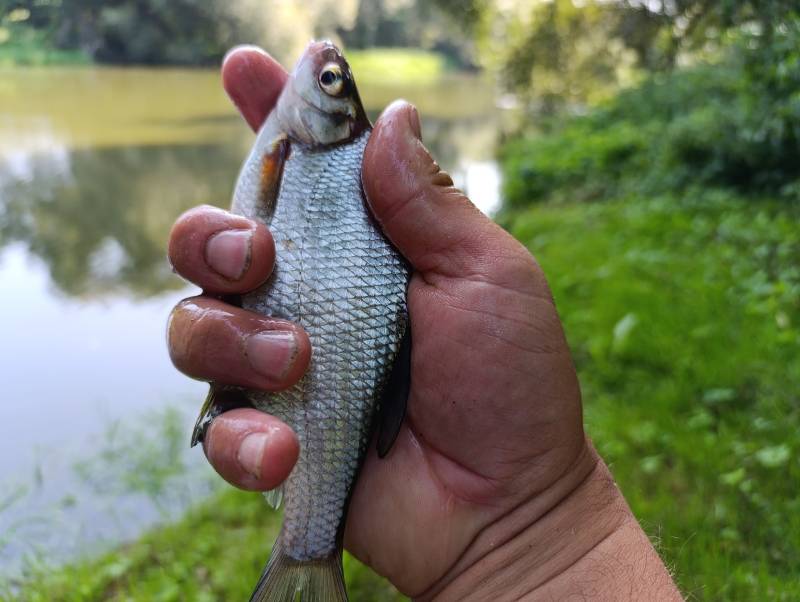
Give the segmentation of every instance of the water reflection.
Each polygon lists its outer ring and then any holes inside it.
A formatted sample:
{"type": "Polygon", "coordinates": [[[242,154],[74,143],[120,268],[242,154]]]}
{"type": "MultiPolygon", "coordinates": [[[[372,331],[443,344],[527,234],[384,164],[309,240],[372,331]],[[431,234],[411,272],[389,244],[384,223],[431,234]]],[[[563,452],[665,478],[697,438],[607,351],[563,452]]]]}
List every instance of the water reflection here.
{"type": "Polygon", "coordinates": [[[127,292],[148,296],[182,286],[165,261],[165,242],[171,223],[180,212],[197,203],[221,203],[228,197],[240,162],[238,149],[229,145],[176,145],[94,149],[29,155],[23,164],[19,159],[0,164],[0,242],[23,242],[31,253],[45,262],[52,282],[63,292],[77,296],[127,292]]]}
{"type": "MultiPolygon", "coordinates": [[[[244,153],[239,144],[141,146],[70,150],[61,148],[0,159],[0,247],[11,242],[23,242],[31,254],[45,261],[51,280],[62,292],[76,297],[123,293],[149,296],[182,286],[164,261],[164,248],[171,222],[185,209],[203,203],[226,206],[244,153]]],[[[440,163],[452,172],[457,184],[475,193],[475,199],[489,209],[496,203],[499,184],[493,162],[471,160],[463,145],[476,144],[475,155],[486,151],[477,145],[490,143],[474,136],[480,124],[475,120],[426,119],[423,124],[426,140],[440,163]]]]}

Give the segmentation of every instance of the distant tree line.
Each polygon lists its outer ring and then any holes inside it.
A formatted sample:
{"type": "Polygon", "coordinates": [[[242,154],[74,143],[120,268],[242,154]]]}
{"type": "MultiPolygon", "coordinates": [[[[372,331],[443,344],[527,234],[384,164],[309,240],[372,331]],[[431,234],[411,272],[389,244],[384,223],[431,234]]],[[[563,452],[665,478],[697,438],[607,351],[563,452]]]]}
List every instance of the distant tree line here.
{"type": "Polygon", "coordinates": [[[527,113],[521,138],[505,149],[507,205],[523,206],[535,199],[558,197],[588,200],[629,195],[650,196],[695,188],[735,190],[737,194],[797,201],[800,197],[800,9],[797,0],[697,0],[586,2],[579,7],[568,0],[521,3],[505,12],[489,2],[481,4],[472,26],[482,40],[479,47],[496,49],[488,54],[508,88],[515,91],[527,113]]]}
{"type": "Polygon", "coordinates": [[[425,48],[443,53],[459,66],[472,66],[472,39],[463,35],[448,14],[422,0],[308,0],[295,2],[282,0],[0,0],[0,23],[7,28],[28,28],[41,33],[46,42],[61,50],[80,50],[96,62],[118,64],[159,64],[200,65],[217,63],[233,44],[245,42],[263,44],[281,58],[291,60],[310,37],[334,37],[352,48],[384,46],[425,48]]]}
{"type": "MultiPolygon", "coordinates": [[[[494,0],[434,0],[434,4],[451,15],[477,42],[477,55],[481,63],[498,71],[504,86],[522,96],[543,104],[544,112],[552,112],[572,103],[585,104],[635,81],[644,73],[664,72],[703,60],[716,60],[733,49],[747,55],[754,64],[766,66],[782,58],[774,54],[788,52],[787,39],[792,37],[800,9],[798,0],[595,0],[519,0],[515,2],[501,2],[494,0]]],[[[790,42],[800,42],[796,36],[790,42]]]]}

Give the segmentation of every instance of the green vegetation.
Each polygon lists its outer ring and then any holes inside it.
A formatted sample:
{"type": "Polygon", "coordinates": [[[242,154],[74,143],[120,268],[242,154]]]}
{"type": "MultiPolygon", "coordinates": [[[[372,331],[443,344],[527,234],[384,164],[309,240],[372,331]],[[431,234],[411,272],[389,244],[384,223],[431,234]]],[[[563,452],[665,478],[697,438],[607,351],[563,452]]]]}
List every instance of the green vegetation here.
{"type": "MultiPolygon", "coordinates": [[[[550,279],[581,376],[588,431],[611,468],[634,511],[688,596],[711,600],[794,600],[800,596],[800,500],[797,496],[800,405],[800,179],[796,166],[800,150],[800,16],[787,12],[776,14],[773,1],[758,19],[728,3],[729,13],[710,12],[707,19],[728,31],[711,43],[712,54],[694,53],[689,68],[653,69],[639,84],[574,117],[564,110],[526,127],[502,149],[506,208],[501,220],[537,255],[550,279]]],[[[687,48],[698,42],[689,39],[669,41],[687,48]]]]}
{"type": "Polygon", "coordinates": [[[429,51],[400,48],[377,48],[368,50],[352,50],[347,53],[348,61],[354,74],[373,85],[388,83],[396,85],[404,83],[415,85],[422,83],[428,83],[440,78],[447,69],[447,63],[444,56],[429,51]]]}
{"type": "Polygon", "coordinates": [[[505,148],[506,200],[511,208],[523,206],[535,200],[559,198],[590,200],[629,194],[655,194],[667,190],[686,190],[692,186],[729,188],[741,194],[767,194],[789,200],[800,197],[800,173],[796,167],[800,147],[800,71],[800,17],[787,22],[787,28],[776,35],[775,46],[768,52],[749,52],[739,44],[733,45],[723,61],[651,76],[639,86],[624,91],[585,116],[571,119],[558,118],[545,121],[538,130],[515,140],[505,148]]]}
{"type": "MultiPolygon", "coordinates": [[[[269,510],[260,495],[229,490],[201,505],[176,524],[155,530],[138,540],[98,559],[81,562],[56,570],[39,567],[30,568],[20,581],[19,591],[14,591],[11,585],[0,585],[0,600],[18,600],[27,602],[138,601],[145,602],[245,600],[249,597],[267,558],[270,547],[279,529],[279,515],[269,510]]],[[[387,601],[404,600],[388,584],[352,558],[345,557],[346,580],[353,600],[387,601]]]]}
{"type": "MultiPolygon", "coordinates": [[[[347,0],[305,0],[301,3],[277,0],[111,0],[101,2],[94,0],[0,0],[0,64],[48,64],[79,61],[109,64],[159,65],[217,65],[231,45],[256,42],[290,65],[311,38],[329,38],[337,40],[350,50],[383,47],[422,49],[446,57],[449,63],[462,67],[472,66],[470,51],[472,44],[454,24],[448,15],[421,0],[402,0],[394,2],[347,0]]],[[[385,66],[422,67],[425,75],[431,67],[423,58],[422,62],[391,61],[385,66]]]]}
{"type": "Polygon", "coordinates": [[[64,50],[53,47],[48,41],[44,33],[25,26],[16,26],[8,22],[3,22],[0,26],[0,67],[6,67],[16,65],[28,66],[85,64],[89,62],[89,57],[83,52],[79,50],[64,50]]]}
{"type": "Polygon", "coordinates": [[[521,211],[510,221],[512,232],[534,252],[548,274],[580,374],[586,408],[587,430],[614,473],[634,512],[675,574],[683,592],[705,600],[793,600],[800,596],[800,500],[797,496],[800,469],[794,459],[800,449],[800,268],[800,208],[763,200],[757,203],[712,190],[651,199],[629,198],[601,203],[546,204],[521,211]]]}

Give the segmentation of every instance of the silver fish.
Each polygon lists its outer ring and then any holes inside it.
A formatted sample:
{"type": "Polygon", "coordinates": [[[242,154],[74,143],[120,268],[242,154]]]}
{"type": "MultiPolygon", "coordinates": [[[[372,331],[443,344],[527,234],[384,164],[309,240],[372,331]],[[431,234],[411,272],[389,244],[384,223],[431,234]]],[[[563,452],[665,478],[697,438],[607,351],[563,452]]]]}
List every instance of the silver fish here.
{"type": "Polygon", "coordinates": [[[371,130],[349,67],[339,50],[329,42],[312,42],[298,62],[241,171],[234,195],[232,211],[269,224],[277,247],[276,269],[266,284],[241,298],[242,308],[299,322],[309,334],[314,350],[310,368],[299,384],[278,394],[213,385],[192,440],[197,443],[210,419],[228,407],[246,402],[285,421],[297,434],[300,444],[299,460],[285,484],[285,511],[281,532],[251,601],[291,601],[299,591],[303,600],[335,601],[347,599],[341,563],[343,525],[352,488],[372,434],[373,422],[377,422],[379,455],[386,455],[402,422],[408,390],[408,365],[410,356],[406,296],[409,273],[406,262],[380,232],[365,203],[361,182],[362,158],[371,130]]]}

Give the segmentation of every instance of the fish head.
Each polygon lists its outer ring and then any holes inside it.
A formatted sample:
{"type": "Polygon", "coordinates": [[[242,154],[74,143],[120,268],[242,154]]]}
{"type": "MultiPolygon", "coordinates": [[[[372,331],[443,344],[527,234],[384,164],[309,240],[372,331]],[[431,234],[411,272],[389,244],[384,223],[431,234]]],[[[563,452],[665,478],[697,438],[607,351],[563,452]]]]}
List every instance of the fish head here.
{"type": "Polygon", "coordinates": [[[311,42],[295,67],[287,83],[278,105],[278,115],[282,128],[289,137],[309,146],[321,146],[346,142],[357,137],[371,126],[361,102],[350,67],[338,48],[329,41],[311,42]]]}

